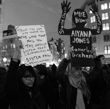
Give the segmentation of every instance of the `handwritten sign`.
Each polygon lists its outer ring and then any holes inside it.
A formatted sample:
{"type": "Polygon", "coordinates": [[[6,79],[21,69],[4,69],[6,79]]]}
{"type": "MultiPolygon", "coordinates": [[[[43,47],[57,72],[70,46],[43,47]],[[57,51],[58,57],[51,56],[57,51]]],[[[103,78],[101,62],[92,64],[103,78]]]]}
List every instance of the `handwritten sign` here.
{"type": "Polygon", "coordinates": [[[22,42],[23,43],[23,47],[24,47],[22,51],[21,52],[22,58],[21,56],[21,61],[22,61],[27,64],[31,65],[35,65],[45,63],[53,60],[51,59],[53,58],[48,46],[46,34],[45,30],[44,25],[31,25],[29,26],[16,26],[16,30],[19,38],[22,42]]]}
{"type": "Polygon", "coordinates": [[[93,61],[93,56],[91,52],[92,45],[91,36],[91,31],[87,29],[83,30],[79,29],[77,30],[76,28],[72,30],[72,33],[70,39],[71,37],[72,52],[72,66],[76,66],[80,67],[85,66],[93,66],[94,62],[93,61]]]}
{"type": "Polygon", "coordinates": [[[84,10],[80,9],[75,9],[73,13],[73,17],[72,18],[74,19],[72,19],[75,24],[81,24],[82,23],[83,24],[84,22],[85,24],[88,17],[87,14],[84,10]]]}
{"type": "Polygon", "coordinates": [[[65,29],[65,22],[67,14],[70,10],[71,8],[70,4],[72,3],[67,1],[69,0],[64,0],[61,4],[62,13],[61,16],[58,26],[58,31],[59,35],[69,35],[70,37],[70,43],[72,46],[71,62],[71,66],[74,67],[85,67],[94,66],[94,61],[93,59],[95,54],[92,49],[92,43],[91,36],[94,35],[100,34],[102,30],[102,23],[100,15],[99,15],[97,6],[94,2],[94,0],[89,0],[89,2],[86,1],[83,7],[83,9],[75,9],[72,14],[72,28],[67,29],[66,27],[65,29]],[[88,16],[85,10],[84,11],[84,7],[87,5],[90,5],[90,9],[95,16],[96,17],[97,27],[94,29],[89,28],[85,27],[87,23],[87,20],[88,16]]]}

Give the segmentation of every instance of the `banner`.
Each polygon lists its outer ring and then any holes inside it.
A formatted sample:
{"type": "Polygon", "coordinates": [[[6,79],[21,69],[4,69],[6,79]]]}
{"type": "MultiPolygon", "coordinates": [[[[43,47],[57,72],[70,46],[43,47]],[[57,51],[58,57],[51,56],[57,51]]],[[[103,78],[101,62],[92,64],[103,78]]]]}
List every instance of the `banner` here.
{"type": "Polygon", "coordinates": [[[34,66],[38,64],[41,64],[52,61],[53,56],[52,55],[49,49],[48,45],[47,38],[44,25],[30,25],[28,26],[16,26],[16,28],[17,34],[19,38],[22,42],[23,44],[23,50],[21,52],[21,61],[25,63],[26,64],[32,65],[34,66]]]}

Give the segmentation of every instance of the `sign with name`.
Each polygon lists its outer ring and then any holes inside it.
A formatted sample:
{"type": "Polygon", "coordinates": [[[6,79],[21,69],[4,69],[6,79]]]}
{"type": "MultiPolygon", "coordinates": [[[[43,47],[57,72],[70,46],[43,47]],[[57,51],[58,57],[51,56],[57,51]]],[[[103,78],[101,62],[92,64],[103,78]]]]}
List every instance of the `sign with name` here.
{"type": "Polygon", "coordinates": [[[94,29],[88,28],[86,27],[88,16],[85,10],[83,9],[76,9],[73,11],[72,18],[72,28],[68,29],[65,28],[65,21],[67,14],[70,10],[71,8],[70,3],[72,3],[67,1],[69,0],[64,0],[61,4],[62,13],[61,16],[58,26],[58,33],[61,35],[69,35],[70,37],[70,43],[72,46],[71,64],[72,67],[85,67],[94,66],[94,58],[93,60],[95,53],[93,53],[92,44],[91,36],[93,35],[97,35],[101,33],[102,29],[102,23],[101,18],[98,12],[98,8],[96,4],[95,5],[94,0],[89,0],[89,2],[85,2],[84,6],[85,8],[86,4],[90,5],[90,9],[95,16],[96,17],[97,27],[94,29]]]}
{"type": "Polygon", "coordinates": [[[77,24],[79,23],[79,24],[84,22],[85,23],[87,18],[87,14],[84,10],[80,9],[76,9],[73,13],[73,17],[74,15],[73,19],[76,25],[77,24]]]}
{"type": "Polygon", "coordinates": [[[44,25],[30,25],[28,26],[16,26],[16,28],[17,34],[20,40],[22,41],[23,45],[23,49],[21,51],[21,61],[25,63],[26,64],[32,65],[34,66],[38,64],[41,64],[52,61],[53,56],[52,55],[49,49],[47,41],[47,38],[44,25]]]}
{"type": "Polygon", "coordinates": [[[91,31],[87,29],[88,30],[84,29],[86,30],[76,29],[76,28],[72,30],[71,38],[72,52],[72,66],[82,67],[83,65],[83,67],[86,66],[93,66],[94,64],[93,60],[93,56],[91,52],[92,45],[91,36],[91,31]]]}

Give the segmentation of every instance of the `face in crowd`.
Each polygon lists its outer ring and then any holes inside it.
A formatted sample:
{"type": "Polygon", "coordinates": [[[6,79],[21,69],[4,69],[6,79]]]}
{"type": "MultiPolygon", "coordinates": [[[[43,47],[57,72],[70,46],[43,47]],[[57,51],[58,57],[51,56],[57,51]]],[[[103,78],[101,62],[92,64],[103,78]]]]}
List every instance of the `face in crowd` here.
{"type": "Polygon", "coordinates": [[[35,77],[28,71],[25,71],[27,72],[23,75],[22,80],[22,81],[24,84],[25,85],[28,87],[33,87],[34,81],[35,81],[35,77]]]}
{"type": "Polygon", "coordinates": [[[45,82],[47,73],[47,67],[46,69],[45,65],[37,65],[37,67],[36,65],[34,69],[37,76],[37,84],[38,86],[43,84],[45,82]]]}
{"type": "Polygon", "coordinates": [[[81,77],[82,73],[81,72],[81,68],[79,67],[71,67],[71,74],[73,74],[77,77],[75,78],[81,77]]]}
{"type": "Polygon", "coordinates": [[[40,85],[43,83],[44,83],[45,79],[45,75],[44,74],[40,74],[40,69],[35,68],[35,70],[37,77],[37,84],[40,85]]]}
{"type": "Polygon", "coordinates": [[[23,63],[19,68],[20,79],[22,83],[26,86],[31,88],[32,86],[33,88],[36,78],[35,72],[32,66],[25,66],[23,63]]]}
{"type": "Polygon", "coordinates": [[[106,64],[105,56],[103,55],[99,55],[95,58],[95,62],[96,66],[100,66],[101,67],[106,64]]]}
{"type": "Polygon", "coordinates": [[[106,61],[104,56],[103,56],[100,58],[102,65],[106,64],[106,61]]]}

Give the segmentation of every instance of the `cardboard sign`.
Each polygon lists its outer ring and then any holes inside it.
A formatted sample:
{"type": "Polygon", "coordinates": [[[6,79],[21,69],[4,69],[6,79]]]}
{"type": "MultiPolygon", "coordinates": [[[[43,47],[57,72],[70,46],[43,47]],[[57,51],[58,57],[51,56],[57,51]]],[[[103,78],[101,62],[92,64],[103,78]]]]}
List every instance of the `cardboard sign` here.
{"type": "Polygon", "coordinates": [[[45,30],[44,25],[31,25],[29,26],[16,26],[16,28],[17,34],[20,40],[22,41],[23,45],[23,50],[21,52],[22,58],[21,56],[21,61],[25,63],[26,64],[32,65],[34,66],[38,64],[42,64],[53,60],[51,59],[53,58],[48,46],[46,34],[45,30]]]}
{"type": "Polygon", "coordinates": [[[71,9],[70,4],[72,3],[67,1],[69,0],[64,0],[61,4],[62,13],[61,16],[58,27],[58,31],[59,35],[69,35],[70,37],[70,43],[72,46],[71,62],[71,66],[74,67],[85,67],[94,66],[94,62],[93,58],[94,58],[92,47],[92,45],[91,36],[94,35],[100,34],[102,30],[102,23],[101,18],[98,12],[98,8],[96,4],[95,5],[94,0],[89,0],[91,1],[87,2],[86,1],[84,5],[86,6],[86,2],[88,6],[89,5],[90,5],[90,9],[93,13],[95,15],[97,24],[97,28],[95,29],[88,28],[84,27],[86,26],[88,16],[85,10],[81,9],[76,9],[73,11],[72,18],[72,28],[68,29],[65,28],[65,21],[67,14],[70,10],[71,9]]]}
{"type": "Polygon", "coordinates": [[[92,66],[94,65],[93,56],[91,52],[92,45],[91,36],[91,31],[87,29],[82,30],[75,28],[76,29],[72,30],[72,33],[70,39],[71,42],[70,42],[72,46],[72,59],[71,63],[72,61],[72,66],[78,67],[87,66],[92,66]]]}

